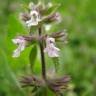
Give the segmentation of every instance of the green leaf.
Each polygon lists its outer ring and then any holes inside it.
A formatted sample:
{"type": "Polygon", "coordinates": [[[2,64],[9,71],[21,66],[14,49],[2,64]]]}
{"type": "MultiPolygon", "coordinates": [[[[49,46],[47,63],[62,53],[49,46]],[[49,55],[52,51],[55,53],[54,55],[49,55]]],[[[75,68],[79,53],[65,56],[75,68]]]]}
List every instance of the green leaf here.
{"type": "Polygon", "coordinates": [[[34,45],[31,50],[29,57],[30,61],[30,66],[32,70],[33,73],[33,69],[37,55],[37,47],[38,46],[34,45]]]}
{"type": "MultiPolygon", "coordinates": [[[[13,72],[10,68],[8,62],[8,60],[4,51],[4,50],[1,49],[0,52],[2,56],[0,57],[1,63],[0,64],[0,68],[2,68],[4,69],[0,71],[5,75],[3,76],[7,79],[5,80],[8,80],[8,83],[14,87],[15,90],[16,88],[15,92],[16,90],[17,94],[21,94],[18,96],[25,96],[25,94],[20,85],[17,79],[16,78],[16,77],[13,72]]],[[[9,87],[11,87],[10,85],[9,87]]],[[[15,96],[17,96],[16,94],[15,96]]]]}

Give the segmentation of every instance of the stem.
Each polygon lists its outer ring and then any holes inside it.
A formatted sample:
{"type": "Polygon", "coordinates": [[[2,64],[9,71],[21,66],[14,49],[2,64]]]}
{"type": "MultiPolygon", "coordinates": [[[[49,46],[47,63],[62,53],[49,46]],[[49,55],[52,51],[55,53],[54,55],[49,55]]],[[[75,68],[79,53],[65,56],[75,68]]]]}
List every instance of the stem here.
{"type": "MultiPolygon", "coordinates": [[[[42,76],[45,81],[46,79],[46,69],[45,60],[44,53],[43,49],[44,49],[42,40],[40,38],[39,42],[40,50],[41,54],[41,58],[42,70],[42,76]]],[[[42,33],[42,29],[40,28],[38,29],[39,35],[39,37],[41,37],[42,33]]]]}

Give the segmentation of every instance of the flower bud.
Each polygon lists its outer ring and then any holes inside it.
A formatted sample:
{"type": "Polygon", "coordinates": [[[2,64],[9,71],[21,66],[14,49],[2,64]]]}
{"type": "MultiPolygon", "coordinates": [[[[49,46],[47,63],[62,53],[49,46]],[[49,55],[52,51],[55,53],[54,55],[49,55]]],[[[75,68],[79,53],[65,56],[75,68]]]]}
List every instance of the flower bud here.
{"type": "Polygon", "coordinates": [[[26,22],[27,21],[31,19],[30,15],[27,13],[21,13],[20,15],[20,19],[26,22]]]}
{"type": "Polygon", "coordinates": [[[65,90],[63,89],[67,89],[68,88],[68,84],[70,81],[70,77],[69,76],[65,76],[60,78],[49,80],[47,80],[48,87],[53,91],[59,95],[60,94],[65,90]]]}
{"type": "Polygon", "coordinates": [[[58,41],[62,42],[67,43],[67,39],[68,35],[65,30],[65,32],[61,31],[63,32],[56,32],[50,35],[58,41]]]}
{"type": "Polygon", "coordinates": [[[31,86],[35,87],[42,86],[44,85],[43,80],[38,79],[36,76],[23,76],[20,81],[22,87],[26,87],[30,86],[33,87],[31,86]]]}
{"type": "Polygon", "coordinates": [[[49,23],[47,24],[54,22],[55,22],[55,21],[60,23],[61,21],[61,15],[59,13],[56,13],[52,14],[44,18],[45,19],[45,23],[49,23]]]}
{"type": "Polygon", "coordinates": [[[59,13],[55,13],[53,14],[49,17],[49,18],[51,22],[54,21],[60,22],[61,20],[61,15],[59,13]]]}

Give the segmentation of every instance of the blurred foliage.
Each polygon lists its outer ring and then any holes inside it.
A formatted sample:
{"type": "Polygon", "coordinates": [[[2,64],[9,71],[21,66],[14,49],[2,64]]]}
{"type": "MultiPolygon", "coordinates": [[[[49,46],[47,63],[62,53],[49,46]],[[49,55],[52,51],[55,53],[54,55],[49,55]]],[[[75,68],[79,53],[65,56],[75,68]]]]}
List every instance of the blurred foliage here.
{"type": "MultiPolygon", "coordinates": [[[[63,75],[66,74],[70,75],[72,79],[71,81],[72,81],[69,86],[69,90],[66,94],[66,96],[96,96],[96,45],[96,17],[96,10],[95,12],[96,6],[96,1],[94,0],[45,0],[41,0],[47,3],[51,1],[55,4],[61,3],[59,10],[62,15],[62,23],[60,24],[54,24],[52,28],[48,31],[51,32],[56,32],[63,29],[67,29],[69,39],[69,43],[63,47],[62,46],[61,52],[59,70],[58,68],[59,74],[59,75],[63,75]]],[[[27,48],[21,55],[18,59],[13,59],[12,56],[12,51],[14,50],[15,46],[12,44],[11,39],[15,37],[17,35],[23,34],[27,34],[27,29],[22,25],[18,19],[18,15],[21,10],[21,4],[28,3],[31,1],[36,2],[38,2],[35,0],[0,0],[0,31],[1,29],[0,36],[0,96],[28,96],[26,90],[22,90],[18,81],[19,76],[25,75],[30,73],[29,62],[29,53],[31,50],[31,48],[27,48]]],[[[34,70],[37,75],[41,73],[40,57],[38,55],[36,61],[36,62],[34,70]]],[[[52,60],[46,57],[48,61],[47,63],[47,67],[53,67],[52,60]]]]}

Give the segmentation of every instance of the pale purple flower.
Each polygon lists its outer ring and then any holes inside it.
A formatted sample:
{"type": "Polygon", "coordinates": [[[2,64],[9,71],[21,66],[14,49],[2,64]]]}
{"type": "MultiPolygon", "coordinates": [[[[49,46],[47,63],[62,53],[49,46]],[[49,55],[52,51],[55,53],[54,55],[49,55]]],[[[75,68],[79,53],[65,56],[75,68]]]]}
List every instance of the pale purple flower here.
{"type": "Polygon", "coordinates": [[[40,20],[40,16],[39,12],[38,12],[35,10],[34,10],[30,12],[30,15],[31,19],[27,21],[26,22],[27,26],[29,27],[38,25],[38,24],[40,20]]]}
{"type": "Polygon", "coordinates": [[[56,47],[55,46],[55,39],[50,37],[47,37],[46,40],[46,49],[45,47],[44,52],[47,52],[49,57],[59,57],[59,53],[60,49],[56,47]]]}
{"type": "Polygon", "coordinates": [[[17,39],[12,39],[12,41],[13,43],[18,45],[18,48],[13,51],[13,56],[11,57],[19,57],[21,52],[25,49],[26,44],[26,40],[24,40],[24,38],[20,36],[21,37],[15,38],[17,39]]]}

